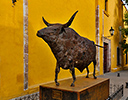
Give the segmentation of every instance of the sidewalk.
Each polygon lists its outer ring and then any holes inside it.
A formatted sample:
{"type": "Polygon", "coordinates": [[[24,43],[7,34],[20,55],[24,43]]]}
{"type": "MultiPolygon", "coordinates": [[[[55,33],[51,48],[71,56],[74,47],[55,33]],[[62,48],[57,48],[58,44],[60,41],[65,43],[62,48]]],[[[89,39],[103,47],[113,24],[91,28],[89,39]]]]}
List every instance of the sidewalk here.
{"type": "MultiPolygon", "coordinates": [[[[128,96],[128,88],[125,88],[126,86],[126,82],[128,82],[128,70],[124,70],[120,71],[112,73],[113,72],[106,73],[103,75],[97,76],[100,77],[105,78],[109,78],[110,80],[110,84],[120,85],[120,87],[123,83],[124,87],[124,95],[123,98],[127,98],[128,96]],[[117,73],[120,73],[120,77],[117,77],[117,73]]],[[[123,100],[127,100],[125,99],[120,99],[123,100]]]]}

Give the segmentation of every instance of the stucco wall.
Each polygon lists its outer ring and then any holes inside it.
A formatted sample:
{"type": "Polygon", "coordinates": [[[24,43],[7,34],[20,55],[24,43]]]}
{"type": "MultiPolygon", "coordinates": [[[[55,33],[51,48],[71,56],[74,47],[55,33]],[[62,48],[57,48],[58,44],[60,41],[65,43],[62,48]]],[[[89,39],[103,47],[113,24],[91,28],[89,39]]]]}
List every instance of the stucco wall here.
{"type": "MultiPolygon", "coordinates": [[[[95,3],[93,0],[84,2],[86,1],[82,0],[80,1],[68,0],[59,1],[57,0],[49,0],[45,1],[39,0],[38,1],[32,0],[28,0],[28,54],[29,56],[28,61],[28,90],[24,90],[24,64],[23,57],[24,42],[23,38],[24,34],[23,29],[23,0],[17,1],[13,6],[12,1],[2,0],[0,4],[1,6],[0,15],[0,19],[1,23],[0,24],[0,39],[1,37],[0,42],[1,43],[0,48],[0,68],[1,66],[0,75],[0,98],[1,100],[5,100],[16,97],[24,95],[29,93],[38,91],[37,87],[39,84],[51,81],[54,81],[54,71],[56,66],[56,60],[50,49],[46,43],[41,39],[36,36],[36,32],[40,29],[44,27],[46,27],[42,21],[42,16],[44,16],[49,22],[54,23],[66,23],[75,11],[77,10],[79,11],[70,27],[74,29],[81,35],[95,41],[95,3]]],[[[71,75],[68,71],[62,70],[59,75],[59,79],[61,79],[71,77],[71,75]]],[[[81,73],[76,69],[76,75],[80,75],[81,73]]],[[[92,72],[93,68],[92,63],[90,67],[90,72],[92,72]]],[[[82,74],[86,74],[85,70],[82,74]]]]}
{"type": "MultiPolygon", "coordinates": [[[[119,31],[119,26],[123,27],[123,21],[122,23],[123,13],[123,6],[121,0],[108,0],[108,10],[106,14],[105,10],[103,4],[104,4],[104,0],[100,0],[102,1],[99,1],[100,9],[100,19],[101,17],[100,23],[101,21],[100,25],[101,41],[101,45],[103,45],[104,39],[104,37],[107,37],[107,40],[108,38],[110,42],[111,40],[111,51],[110,56],[111,54],[110,58],[111,56],[110,60],[111,58],[111,63],[110,68],[111,66],[111,71],[116,71],[120,70],[121,66],[123,66],[122,62],[123,60],[123,56],[121,53],[121,60],[122,58],[121,65],[119,66],[117,66],[117,47],[120,47],[119,42],[120,38],[119,31]],[[106,36],[110,36],[110,32],[109,31],[112,26],[114,30],[114,35],[110,37],[108,37],[106,36]],[[102,15],[103,11],[104,12],[105,12],[103,17],[102,15]]],[[[102,51],[101,56],[104,53],[102,48],[101,53],[102,51]]],[[[103,64],[102,60],[101,62],[101,66],[103,64]]],[[[100,71],[101,73],[103,72],[101,71],[100,71]]],[[[100,59],[103,60],[105,59],[100,59]]],[[[102,66],[101,69],[102,71],[102,66]]]]}
{"type": "Polygon", "coordinates": [[[15,95],[20,95],[23,90],[23,5],[22,7],[23,3],[22,0],[20,0],[15,4],[17,5],[13,7],[12,0],[1,0],[0,3],[0,100],[9,100],[7,99],[17,96],[15,95]]]}

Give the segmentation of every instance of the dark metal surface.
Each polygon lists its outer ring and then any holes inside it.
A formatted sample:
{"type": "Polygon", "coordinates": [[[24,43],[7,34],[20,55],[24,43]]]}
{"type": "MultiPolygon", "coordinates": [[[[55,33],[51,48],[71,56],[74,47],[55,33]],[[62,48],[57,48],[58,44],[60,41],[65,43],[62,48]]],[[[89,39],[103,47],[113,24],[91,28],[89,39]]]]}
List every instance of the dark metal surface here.
{"type": "Polygon", "coordinates": [[[40,100],[77,100],[77,93],[73,92],[66,91],[62,91],[54,89],[45,88],[41,87],[41,92],[40,97],[41,95],[40,100]]]}
{"type": "Polygon", "coordinates": [[[128,88],[128,82],[126,82],[126,88],[128,88]]]}
{"type": "Polygon", "coordinates": [[[76,32],[71,28],[69,28],[75,16],[78,11],[77,10],[66,24],[52,24],[48,23],[43,17],[44,24],[45,23],[48,27],[42,29],[37,32],[37,36],[42,38],[50,47],[54,55],[57,60],[56,68],[55,73],[55,79],[56,85],[60,85],[59,84],[57,81],[58,74],[60,70],[60,67],[64,69],[70,69],[73,79],[73,84],[72,82],[71,86],[74,86],[74,83],[76,79],[75,76],[75,66],[81,73],[86,67],[87,71],[87,75],[86,77],[88,78],[89,71],[88,66],[92,61],[94,65],[94,70],[93,75],[96,80],[95,72],[96,58],[96,46],[93,41],[90,41],[89,39],[82,37],[76,32]]]}

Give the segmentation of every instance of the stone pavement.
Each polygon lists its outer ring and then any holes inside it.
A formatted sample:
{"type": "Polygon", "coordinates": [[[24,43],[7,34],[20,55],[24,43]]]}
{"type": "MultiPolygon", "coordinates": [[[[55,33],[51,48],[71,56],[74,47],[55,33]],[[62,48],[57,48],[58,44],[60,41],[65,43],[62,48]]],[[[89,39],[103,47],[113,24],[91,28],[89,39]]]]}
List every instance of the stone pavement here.
{"type": "Polygon", "coordinates": [[[39,100],[39,92],[37,92],[35,93],[26,95],[19,97],[11,99],[9,100],[39,100]]]}
{"type": "Polygon", "coordinates": [[[113,84],[121,86],[123,83],[124,86],[124,95],[121,100],[126,100],[126,99],[128,96],[128,88],[125,88],[126,86],[126,82],[128,82],[128,70],[121,70],[123,71],[113,72],[106,73],[103,75],[101,75],[97,77],[108,78],[110,79],[110,84],[113,84]],[[120,77],[117,77],[117,74],[120,73],[120,77]]]}

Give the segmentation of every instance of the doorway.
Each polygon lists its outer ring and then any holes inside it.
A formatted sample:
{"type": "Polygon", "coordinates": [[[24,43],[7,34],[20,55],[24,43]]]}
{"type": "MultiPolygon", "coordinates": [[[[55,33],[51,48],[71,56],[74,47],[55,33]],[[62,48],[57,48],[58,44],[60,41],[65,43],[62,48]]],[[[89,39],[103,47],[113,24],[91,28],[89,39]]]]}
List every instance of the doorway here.
{"type": "Polygon", "coordinates": [[[110,72],[111,69],[110,64],[110,55],[109,44],[105,42],[104,43],[104,60],[103,64],[104,68],[103,67],[104,73],[110,72]]]}
{"type": "Polygon", "coordinates": [[[103,72],[106,73],[111,71],[111,40],[106,38],[104,38],[103,42],[104,40],[103,45],[104,46],[103,53],[103,72]]]}
{"type": "Polygon", "coordinates": [[[108,43],[105,43],[104,41],[104,65],[103,63],[104,67],[104,73],[108,72],[107,71],[108,63],[107,64],[108,60],[108,43]]]}

